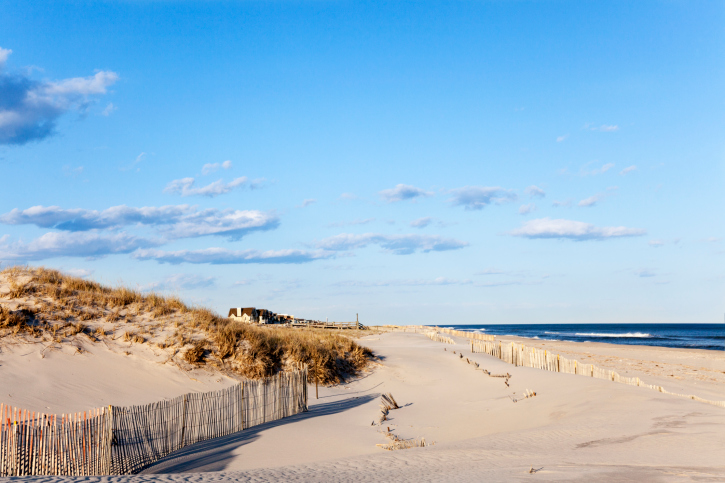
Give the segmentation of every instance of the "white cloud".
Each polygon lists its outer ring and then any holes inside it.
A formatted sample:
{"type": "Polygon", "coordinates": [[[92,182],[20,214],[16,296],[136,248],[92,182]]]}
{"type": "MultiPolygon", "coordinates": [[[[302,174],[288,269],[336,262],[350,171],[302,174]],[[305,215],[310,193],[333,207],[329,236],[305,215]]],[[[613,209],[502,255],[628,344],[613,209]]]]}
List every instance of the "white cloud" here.
{"type": "Polygon", "coordinates": [[[93,97],[107,94],[107,88],[118,80],[118,75],[110,71],[100,71],[92,76],[71,78],[57,81],[36,81],[25,75],[13,75],[2,72],[5,62],[12,51],[8,49],[0,49],[0,144],[14,144],[21,145],[33,141],[38,141],[54,134],[57,120],[66,112],[73,110],[83,113],[87,111],[93,97]]]}
{"type": "Polygon", "coordinates": [[[601,174],[605,173],[614,167],[616,165],[613,163],[606,163],[599,170],[595,170],[591,173],[594,174],[601,174]]]}
{"type": "Polygon", "coordinates": [[[400,255],[405,255],[420,251],[424,252],[453,250],[465,247],[468,243],[453,239],[433,236],[409,234],[405,235],[386,235],[371,233],[365,234],[342,234],[320,240],[316,245],[320,249],[332,251],[343,251],[366,247],[373,244],[378,245],[387,251],[400,255]]]}
{"type": "Polygon", "coordinates": [[[252,210],[228,210],[207,209],[189,214],[179,218],[175,223],[161,226],[159,230],[162,234],[175,238],[182,238],[206,236],[210,235],[227,237],[232,240],[238,240],[253,231],[263,231],[275,229],[279,226],[279,219],[275,214],[252,210]]]}
{"type": "Polygon", "coordinates": [[[0,48],[0,70],[3,69],[6,62],[9,56],[12,52],[12,50],[10,49],[5,49],[1,47],[0,48]]]}
{"type": "Polygon", "coordinates": [[[313,204],[318,200],[314,199],[305,199],[299,207],[304,208],[313,204]]]}
{"type": "Polygon", "coordinates": [[[619,126],[617,125],[609,125],[603,124],[605,125],[596,126],[591,123],[588,123],[584,125],[584,129],[587,129],[592,131],[609,132],[614,132],[619,130],[619,126]]]}
{"type": "Polygon", "coordinates": [[[515,201],[517,197],[513,191],[499,187],[489,187],[468,186],[448,191],[454,196],[448,201],[458,206],[463,206],[468,210],[479,210],[492,203],[498,204],[515,201]]]}
{"type": "Polygon", "coordinates": [[[42,228],[49,228],[74,232],[102,229],[116,229],[131,225],[154,226],[160,234],[172,238],[198,237],[211,235],[228,237],[233,240],[237,240],[251,232],[274,229],[279,226],[279,218],[273,213],[267,213],[255,210],[228,210],[208,209],[199,211],[196,207],[185,205],[137,208],[120,205],[101,211],[81,209],[63,209],[57,206],[36,206],[24,210],[14,209],[0,217],[0,223],[11,225],[35,225],[42,228]]]}
{"type": "Polygon", "coordinates": [[[569,134],[564,134],[566,135],[558,136],[556,139],[557,142],[562,142],[566,140],[569,136],[569,134]]]}
{"type": "Polygon", "coordinates": [[[317,200],[313,198],[310,198],[303,201],[302,204],[297,206],[299,208],[306,208],[312,204],[317,203],[317,200]]]}
{"type": "Polygon", "coordinates": [[[605,196],[602,194],[597,194],[587,198],[580,201],[579,200],[578,206],[583,207],[590,207],[596,205],[605,196]]]}
{"type": "Polygon", "coordinates": [[[186,178],[174,180],[168,184],[164,191],[165,193],[179,194],[184,197],[191,196],[202,196],[213,197],[230,192],[239,187],[244,186],[247,182],[247,177],[239,177],[228,183],[224,183],[221,179],[200,188],[194,188],[195,178],[186,178]]]}
{"type": "Polygon", "coordinates": [[[229,159],[221,163],[207,163],[203,165],[202,170],[202,175],[207,175],[216,171],[220,169],[229,169],[232,167],[232,163],[229,159]]]}
{"type": "Polygon", "coordinates": [[[650,240],[648,243],[649,246],[654,247],[660,247],[665,245],[665,242],[662,240],[650,240]]]}
{"type": "Polygon", "coordinates": [[[104,109],[101,113],[104,116],[108,116],[112,113],[117,110],[117,108],[113,103],[109,103],[104,109]]]}
{"type": "Polygon", "coordinates": [[[563,219],[559,219],[541,218],[524,222],[521,228],[511,231],[511,235],[533,239],[538,238],[551,238],[570,239],[578,241],[591,240],[602,240],[612,238],[640,236],[645,235],[647,230],[635,228],[629,228],[621,226],[617,227],[598,227],[588,223],[563,219]]]}
{"type": "Polygon", "coordinates": [[[140,248],[156,246],[160,242],[136,237],[123,232],[110,235],[105,235],[94,232],[49,232],[28,243],[17,242],[0,246],[0,252],[5,260],[33,261],[59,257],[75,257],[98,258],[108,255],[130,253],[140,248]]]}
{"type": "Polygon", "coordinates": [[[537,186],[536,185],[532,185],[526,188],[525,188],[524,192],[531,197],[538,197],[542,198],[546,196],[545,191],[537,186]]]}
{"type": "Polygon", "coordinates": [[[81,278],[85,278],[89,276],[93,273],[94,273],[94,270],[86,269],[80,269],[74,268],[76,269],[68,269],[64,270],[64,272],[72,276],[78,277],[81,278]]]}
{"type": "Polygon", "coordinates": [[[398,184],[395,188],[383,190],[378,193],[382,199],[388,202],[394,202],[418,198],[419,197],[428,197],[433,195],[433,193],[410,185],[398,184]]]}
{"type": "Polygon", "coordinates": [[[165,251],[161,250],[140,250],[133,254],[134,258],[141,260],[154,260],[160,263],[178,264],[182,263],[201,264],[296,264],[309,262],[320,259],[332,258],[335,254],[319,250],[311,251],[290,249],[261,251],[252,249],[246,250],[232,250],[215,247],[196,250],[165,251]]]}
{"type": "Polygon", "coordinates": [[[570,199],[562,201],[554,201],[552,204],[553,207],[571,207],[572,205],[572,200],[570,199]]]}
{"type": "Polygon", "coordinates": [[[410,222],[409,226],[416,228],[424,228],[428,226],[433,221],[431,217],[423,217],[410,222]]]}
{"type": "Polygon", "coordinates": [[[354,200],[358,199],[357,195],[356,195],[352,193],[342,193],[339,198],[339,199],[344,200],[354,200]]]}
{"type": "Polygon", "coordinates": [[[536,210],[536,204],[532,203],[530,204],[521,205],[518,211],[520,213],[519,214],[523,215],[528,214],[536,210]]]}
{"type": "Polygon", "coordinates": [[[636,165],[632,165],[630,166],[625,168],[618,173],[621,175],[625,175],[637,169],[636,165]]]}
{"type": "Polygon", "coordinates": [[[118,76],[116,73],[107,71],[100,71],[92,76],[71,78],[47,83],[41,91],[34,92],[35,96],[50,98],[54,96],[105,94],[108,87],[118,80],[118,76]]]}

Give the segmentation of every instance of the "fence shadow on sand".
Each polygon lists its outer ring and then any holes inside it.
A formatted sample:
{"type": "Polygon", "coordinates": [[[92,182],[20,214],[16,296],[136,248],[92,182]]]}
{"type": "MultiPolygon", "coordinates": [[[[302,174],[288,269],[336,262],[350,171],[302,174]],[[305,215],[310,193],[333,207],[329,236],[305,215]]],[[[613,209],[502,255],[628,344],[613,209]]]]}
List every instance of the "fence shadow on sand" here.
{"type": "Polygon", "coordinates": [[[155,474],[193,472],[208,472],[225,470],[229,462],[236,457],[233,453],[239,447],[253,442],[261,437],[262,432],[280,426],[299,422],[308,419],[340,413],[380,398],[379,392],[356,397],[347,398],[343,400],[318,404],[309,407],[309,411],[278,420],[268,422],[225,436],[200,442],[183,448],[168,455],[141,472],[141,474],[155,474]]]}

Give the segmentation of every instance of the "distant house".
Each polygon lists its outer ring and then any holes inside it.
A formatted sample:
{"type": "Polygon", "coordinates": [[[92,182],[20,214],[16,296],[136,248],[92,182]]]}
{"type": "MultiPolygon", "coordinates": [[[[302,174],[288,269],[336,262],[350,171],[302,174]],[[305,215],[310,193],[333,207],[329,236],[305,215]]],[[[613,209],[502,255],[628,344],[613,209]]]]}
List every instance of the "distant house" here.
{"type": "Polygon", "coordinates": [[[227,317],[235,321],[252,324],[282,324],[291,323],[295,320],[294,316],[283,314],[278,314],[266,309],[257,309],[253,307],[247,308],[231,308],[227,317]]]}
{"type": "Polygon", "coordinates": [[[260,319],[259,312],[256,308],[252,307],[248,308],[243,308],[230,308],[228,316],[230,319],[244,323],[260,323],[260,319]]]}
{"type": "Polygon", "coordinates": [[[277,323],[277,319],[276,314],[268,310],[264,309],[259,309],[259,316],[258,323],[263,324],[273,324],[277,323]]]}

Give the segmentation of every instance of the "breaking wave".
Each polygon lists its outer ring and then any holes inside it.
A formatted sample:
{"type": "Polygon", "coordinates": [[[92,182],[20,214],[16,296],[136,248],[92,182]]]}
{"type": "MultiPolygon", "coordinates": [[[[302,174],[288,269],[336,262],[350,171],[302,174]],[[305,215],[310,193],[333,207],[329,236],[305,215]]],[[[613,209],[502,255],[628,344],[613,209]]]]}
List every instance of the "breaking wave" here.
{"type": "Polygon", "coordinates": [[[630,338],[648,338],[653,336],[647,333],[633,332],[635,333],[623,333],[619,334],[609,333],[575,333],[575,336],[596,337],[607,337],[630,338]]]}

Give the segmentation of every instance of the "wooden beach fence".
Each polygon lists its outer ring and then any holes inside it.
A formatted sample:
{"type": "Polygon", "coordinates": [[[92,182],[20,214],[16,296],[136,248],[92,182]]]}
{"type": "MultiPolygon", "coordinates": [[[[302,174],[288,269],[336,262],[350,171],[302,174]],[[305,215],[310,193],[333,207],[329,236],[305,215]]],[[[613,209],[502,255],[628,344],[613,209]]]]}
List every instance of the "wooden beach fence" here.
{"type": "Polygon", "coordinates": [[[46,475],[79,476],[133,474],[147,467],[174,451],[198,442],[227,435],[270,421],[281,419],[307,410],[307,367],[299,371],[285,372],[260,380],[247,380],[228,388],[213,392],[185,394],[176,398],[145,405],[126,407],[110,406],[80,413],[56,416],[33,412],[0,404],[0,476],[23,476],[46,475]]]}
{"type": "Polygon", "coordinates": [[[543,349],[527,347],[523,344],[516,344],[512,342],[471,340],[471,349],[472,353],[485,353],[511,364],[518,366],[528,367],[555,372],[593,377],[634,386],[644,387],[663,393],[674,395],[725,408],[725,401],[717,401],[707,400],[693,395],[679,394],[668,391],[661,386],[647,384],[637,377],[625,377],[612,370],[598,367],[592,364],[582,363],[576,360],[566,358],[558,354],[554,354],[543,349]]]}
{"type": "Polygon", "coordinates": [[[433,341],[441,342],[449,344],[455,344],[455,342],[450,337],[444,336],[436,332],[432,331],[429,331],[424,334],[433,341]]]}

